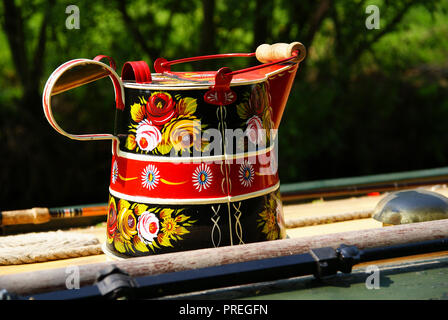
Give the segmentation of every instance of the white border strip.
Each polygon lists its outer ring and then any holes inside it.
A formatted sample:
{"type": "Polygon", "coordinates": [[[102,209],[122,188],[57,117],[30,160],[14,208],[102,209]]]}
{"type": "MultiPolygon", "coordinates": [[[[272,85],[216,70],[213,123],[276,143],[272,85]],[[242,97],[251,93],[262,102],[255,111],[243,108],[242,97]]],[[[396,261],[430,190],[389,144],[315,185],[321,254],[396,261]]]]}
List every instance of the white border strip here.
{"type": "Polygon", "coordinates": [[[227,198],[229,198],[229,202],[236,202],[241,201],[260,196],[270,193],[278,189],[280,185],[280,182],[277,182],[275,185],[268,188],[257,191],[250,193],[238,196],[231,196],[227,198]]]}
{"type": "Polygon", "coordinates": [[[150,204],[163,205],[167,204],[170,205],[183,205],[208,204],[225,203],[236,202],[254,198],[258,196],[264,195],[274,191],[279,188],[281,182],[277,182],[275,185],[268,188],[238,196],[226,196],[217,198],[195,199],[183,199],[161,198],[152,198],[140,196],[133,196],[124,194],[113,190],[109,187],[110,194],[118,198],[138,203],[150,204]]]}
{"type": "Polygon", "coordinates": [[[261,150],[244,153],[232,154],[226,154],[214,156],[198,157],[183,157],[159,156],[139,154],[122,151],[119,147],[119,144],[117,147],[117,156],[122,158],[134,160],[156,162],[161,162],[182,163],[182,164],[207,162],[222,161],[248,158],[265,154],[272,151],[275,147],[275,143],[272,143],[269,147],[261,150]]]}

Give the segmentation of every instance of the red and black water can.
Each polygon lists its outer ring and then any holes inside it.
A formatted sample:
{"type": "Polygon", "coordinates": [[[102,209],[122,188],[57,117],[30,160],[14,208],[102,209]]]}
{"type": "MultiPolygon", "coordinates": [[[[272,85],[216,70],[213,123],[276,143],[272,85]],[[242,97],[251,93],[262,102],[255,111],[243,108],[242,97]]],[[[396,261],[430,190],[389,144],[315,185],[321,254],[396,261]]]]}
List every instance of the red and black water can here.
{"type": "Polygon", "coordinates": [[[119,77],[115,70],[115,63],[110,57],[98,56],[93,59],[77,59],[66,62],[54,71],[46,83],[43,96],[43,104],[45,116],[54,129],[67,137],[78,140],[112,139],[112,156],[105,252],[115,257],[130,257],[272,240],[285,238],[286,234],[279,190],[279,180],[277,164],[277,131],[298,66],[305,56],[305,48],[301,43],[296,42],[289,44],[261,45],[255,53],[213,55],[169,61],[160,57],[154,62],[155,73],[151,73],[148,65],[143,61],[125,62],[119,77]],[[65,132],[56,122],[51,109],[51,96],[108,76],[113,82],[116,101],[116,117],[114,133],[76,135],[65,132]],[[261,64],[245,69],[233,71],[225,67],[215,71],[177,72],[171,70],[171,65],[191,61],[236,56],[256,56],[261,64]]]}

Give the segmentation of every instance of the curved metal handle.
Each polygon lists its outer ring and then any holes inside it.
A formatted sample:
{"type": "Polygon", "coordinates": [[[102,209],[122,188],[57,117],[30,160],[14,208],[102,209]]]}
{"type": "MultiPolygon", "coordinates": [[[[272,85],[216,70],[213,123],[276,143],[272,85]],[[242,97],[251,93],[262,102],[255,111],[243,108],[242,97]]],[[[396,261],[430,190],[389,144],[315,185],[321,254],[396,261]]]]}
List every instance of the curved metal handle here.
{"type": "Polygon", "coordinates": [[[291,61],[292,62],[299,63],[306,57],[306,48],[301,42],[293,42],[291,43],[276,43],[271,45],[263,44],[257,47],[256,52],[250,53],[236,53],[218,54],[192,57],[169,61],[164,58],[158,58],[154,63],[155,71],[159,73],[170,72],[171,70],[170,66],[172,65],[189,62],[213,59],[239,57],[256,57],[258,61],[263,64],[230,72],[229,75],[234,75],[252,71],[255,70],[264,68],[276,64],[280,64],[291,61]]]}
{"type": "MultiPolygon", "coordinates": [[[[97,56],[98,60],[82,59],[77,59],[66,62],[57,68],[50,76],[45,85],[43,96],[43,108],[45,116],[49,123],[57,132],[74,140],[99,140],[118,139],[113,134],[72,134],[65,131],[60,127],[54,118],[51,106],[51,98],[55,95],[103,78],[109,77],[113,83],[115,93],[116,105],[117,109],[124,110],[124,90],[120,78],[113,68],[113,62],[110,66],[98,61],[106,56],[97,56]]],[[[107,57],[109,61],[113,61],[111,58],[107,57]]]]}
{"type": "Polygon", "coordinates": [[[256,53],[228,53],[226,54],[217,54],[201,56],[192,57],[169,61],[164,58],[159,58],[155,60],[154,65],[155,70],[157,73],[170,72],[171,70],[170,66],[177,64],[197,61],[215,59],[225,58],[240,57],[254,57],[256,53]]]}

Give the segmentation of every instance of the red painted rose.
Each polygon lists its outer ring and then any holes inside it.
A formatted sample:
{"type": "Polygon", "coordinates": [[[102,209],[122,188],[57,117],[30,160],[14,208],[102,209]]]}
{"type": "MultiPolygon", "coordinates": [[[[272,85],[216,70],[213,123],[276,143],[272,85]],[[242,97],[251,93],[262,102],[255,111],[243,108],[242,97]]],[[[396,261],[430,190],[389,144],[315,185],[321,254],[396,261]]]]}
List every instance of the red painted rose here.
{"type": "Polygon", "coordinates": [[[112,236],[115,232],[117,228],[117,213],[114,204],[110,204],[109,207],[109,211],[107,225],[107,230],[110,236],[112,236]]]}
{"type": "Polygon", "coordinates": [[[260,115],[265,107],[265,106],[270,102],[266,101],[266,93],[263,91],[265,90],[263,86],[257,85],[252,89],[252,91],[249,102],[252,112],[256,115],[260,115]]]}
{"type": "Polygon", "coordinates": [[[161,129],[165,123],[175,116],[176,112],[175,106],[175,102],[169,94],[160,92],[156,92],[158,93],[153,93],[150,97],[146,106],[146,112],[148,117],[152,122],[156,126],[161,129]]]}
{"type": "Polygon", "coordinates": [[[257,116],[252,116],[251,118],[247,120],[246,124],[247,124],[246,134],[248,137],[250,142],[254,144],[259,144],[263,142],[265,138],[265,134],[264,133],[262,120],[257,116]]]}

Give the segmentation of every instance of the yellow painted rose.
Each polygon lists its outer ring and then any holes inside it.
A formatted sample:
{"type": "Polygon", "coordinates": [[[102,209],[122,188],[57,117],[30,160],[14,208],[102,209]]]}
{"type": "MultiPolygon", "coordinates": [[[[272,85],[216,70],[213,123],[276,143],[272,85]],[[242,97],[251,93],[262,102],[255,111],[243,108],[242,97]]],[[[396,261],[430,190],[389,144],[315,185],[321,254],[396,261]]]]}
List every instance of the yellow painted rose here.
{"type": "Polygon", "coordinates": [[[158,147],[159,152],[166,155],[173,147],[178,152],[182,152],[189,151],[192,146],[200,152],[202,143],[201,140],[201,123],[196,117],[190,116],[181,116],[173,119],[165,125],[162,131],[162,140],[158,147]]]}
{"type": "Polygon", "coordinates": [[[115,199],[111,196],[110,195],[109,201],[107,223],[107,239],[108,243],[112,243],[113,241],[113,237],[115,233],[117,226],[117,209],[115,199]]]}
{"type": "Polygon", "coordinates": [[[118,225],[117,227],[120,233],[124,239],[129,241],[137,232],[136,227],[137,223],[136,218],[132,210],[129,208],[130,206],[128,202],[124,200],[120,200],[119,203],[118,225]]]}

